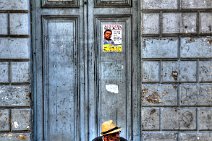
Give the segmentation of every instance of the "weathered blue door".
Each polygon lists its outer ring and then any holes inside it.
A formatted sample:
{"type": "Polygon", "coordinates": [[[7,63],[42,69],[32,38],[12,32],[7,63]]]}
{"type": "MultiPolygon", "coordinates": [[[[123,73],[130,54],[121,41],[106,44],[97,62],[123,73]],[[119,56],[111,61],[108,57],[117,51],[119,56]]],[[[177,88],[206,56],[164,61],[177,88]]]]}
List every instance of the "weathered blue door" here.
{"type": "Polygon", "coordinates": [[[136,0],[120,0],[116,1],[112,0],[32,0],[33,29],[33,47],[34,97],[34,140],[39,141],[90,141],[95,137],[99,135],[101,131],[100,127],[102,122],[106,120],[113,119],[122,129],[121,135],[129,140],[134,140],[138,134],[137,114],[139,113],[137,106],[136,83],[136,73],[132,73],[132,69],[137,69],[132,65],[137,63],[137,58],[136,43],[137,35],[132,31],[136,29],[136,0]],[[104,31],[109,28],[112,32],[112,40],[114,40],[114,45],[109,45],[104,43],[104,31]]]}

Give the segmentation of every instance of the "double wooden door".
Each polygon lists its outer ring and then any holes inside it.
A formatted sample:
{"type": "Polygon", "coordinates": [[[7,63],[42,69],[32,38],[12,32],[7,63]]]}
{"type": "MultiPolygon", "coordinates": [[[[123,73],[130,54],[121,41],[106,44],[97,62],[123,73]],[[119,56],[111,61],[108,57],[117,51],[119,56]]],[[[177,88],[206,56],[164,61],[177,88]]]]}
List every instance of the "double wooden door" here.
{"type": "Polygon", "coordinates": [[[33,137],[34,141],[90,141],[95,137],[100,135],[102,122],[111,119],[115,121],[122,129],[121,135],[129,140],[139,140],[139,114],[137,88],[137,58],[138,54],[137,45],[137,0],[32,0],[32,24],[33,66],[33,98],[34,116],[33,120],[34,124],[33,137]],[[107,28],[112,30],[112,35],[115,45],[110,45],[104,44],[104,32],[107,28]]]}

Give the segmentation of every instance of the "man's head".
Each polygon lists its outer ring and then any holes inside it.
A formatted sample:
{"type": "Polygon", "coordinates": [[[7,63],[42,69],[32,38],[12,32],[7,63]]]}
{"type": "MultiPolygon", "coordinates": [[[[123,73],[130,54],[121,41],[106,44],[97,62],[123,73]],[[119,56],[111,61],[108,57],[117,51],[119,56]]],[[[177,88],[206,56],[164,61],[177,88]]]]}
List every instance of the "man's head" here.
{"type": "Polygon", "coordinates": [[[103,135],[104,141],[119,141],[120,137],[119,135],[121,131],[121,128],[116,126],[114,122],[111,120],[107,121],[106,121],[102,123],[102,130],[101,134],[103,135]]]}
{"type": "Polygon", "coordinates": [[[112,30],[108,29],[107,28],[104,32],[104,39],[109,40],[111,40],[112,32],[112,30]]]}

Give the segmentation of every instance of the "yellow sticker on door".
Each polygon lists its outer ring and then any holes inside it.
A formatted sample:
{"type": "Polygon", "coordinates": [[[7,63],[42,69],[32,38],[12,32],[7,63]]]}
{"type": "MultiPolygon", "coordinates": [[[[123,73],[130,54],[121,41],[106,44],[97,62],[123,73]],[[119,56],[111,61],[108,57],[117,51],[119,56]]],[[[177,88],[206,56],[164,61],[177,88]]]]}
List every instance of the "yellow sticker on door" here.
{"type": "Polygon", "coordinates": [[[108,44],[104,44],[103,47],[103,52],[122,52],[122,45],[116,45],[108,44]]]}

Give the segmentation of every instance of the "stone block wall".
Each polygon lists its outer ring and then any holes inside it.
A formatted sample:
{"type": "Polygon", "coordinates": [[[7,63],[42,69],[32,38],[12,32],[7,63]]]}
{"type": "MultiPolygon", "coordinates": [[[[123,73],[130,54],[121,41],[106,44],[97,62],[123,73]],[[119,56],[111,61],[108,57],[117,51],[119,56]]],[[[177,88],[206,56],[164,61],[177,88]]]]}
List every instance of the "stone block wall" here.
{"type": "MultiPolygon", "coordinates": [[[[141,46],[140,50],[141,62],[141,125],[142,141],[212,141],[212,0],[140,0],[141,26],[141,46]]],[[[0,0],[0,141],[30,141],[32,137],[32,118],[31,83],[31,68],[30,21],[30,0],[0,0]]]]}
{"type": "Polygon", "coordinates": [[[29,0],[0,0],[0,141],[30,141],[31,139],[32,122],[31,115],[31,91],[30,86],[31,82],[30,75],[31,70],[30,55],[30,7],[29,0]]]}
{"type": "Polygon", "coordinates": [[[142,141],[211,141],[212,139],[212,55],[212,0],[141,0],[140,4],[141,20],[141,104],[141,125],[142,141]]]}

